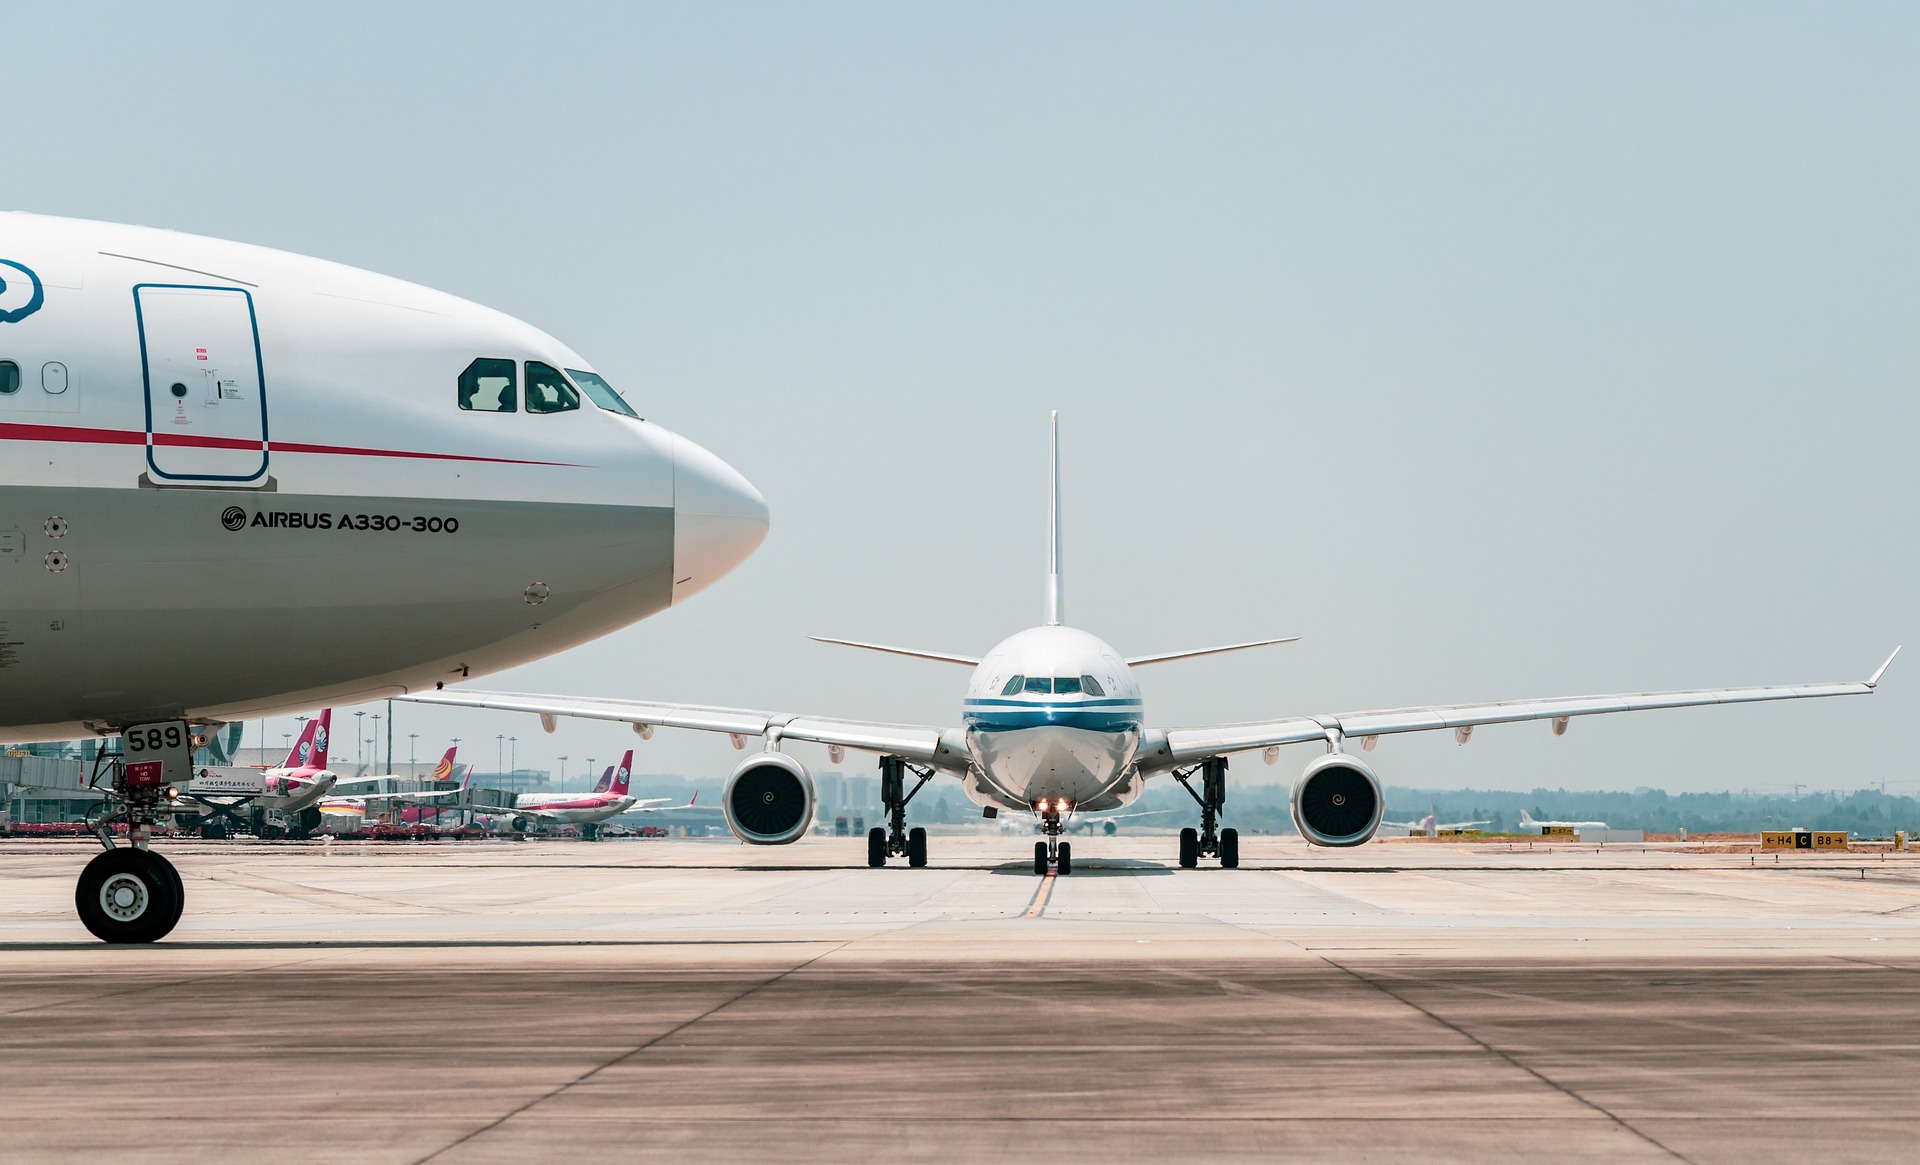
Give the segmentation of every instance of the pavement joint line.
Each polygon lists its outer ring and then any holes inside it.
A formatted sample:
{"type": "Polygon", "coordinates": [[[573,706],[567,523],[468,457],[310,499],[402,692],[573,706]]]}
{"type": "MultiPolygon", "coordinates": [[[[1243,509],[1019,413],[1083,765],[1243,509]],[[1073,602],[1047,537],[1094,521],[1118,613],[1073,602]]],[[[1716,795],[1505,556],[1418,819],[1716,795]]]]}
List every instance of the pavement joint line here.
{"type": "Polygon", "coordinates": [[[572,1079],[557,1086],[415,1161],[412,1165],[423,1165],[501,1126],[541,1104],[585,1083],[601,1073],[624,1063],[653,1047],[727,1008],[806,969],[826,957],[852,945],[856,940],[847,940],[838,943],[798,964],[732,995],[700,1013],[644,1041],[638,1045],[572,1079]]]}
{"type": "MultiPolygon", "coordinates": [[[[317,954],[309,958],[289,960],[258,967],[252,967],[192,976],[187,978],[163,982],[148,981],[132,987],[8,1010],[0,1012],[1,1019],[67,1006],[90,1005],[101,1000],[151,991],[170,990],[202,982],[283,969],[321,960],[325,955],[317,954]]],[[[151,946],[132,948],[136,950],[163,950],[167,947],[151,946]]],[[[97,942],[81,948],[91,951],[101,949],[97,942]]]]}
{"type": "Polygon", "coordinates": [[[459,912],[346,891],[304,886],[300,883],[264,878],[254,874],[244,875],[229,869],[216,874],[189,867],[188,873],[197,878],[236,888],[290,898],[310,904],[365,913],[411,915],[451,915],[459,912]],[[370,910],[366,904],[373,904],[380,909],[370,910]]]}
{"type": "Polygon", "coordinates": [[[1042,916],[1057,878],[1057,872],[1050,871],[1041,878],[1041,885],[1037,888],[1023,917],[1030,919],[1037,918],[1042,916]]]}
{"type": "MultiPolygon", "coordinates": [[[[1857,1043],[1812,1044],[1779,1036],[1756,1032],[1749,1026],[1731,1026],[1681,1018],[1643,1015],[1637,1018],[1642,1025],[1676,1028],[1682,1031],[1728,1037],[1749,1044],[1765,1044],[1806,1051],[1814,1051],[1849,1059],[1865,1061],[1890,1060],[1904,1066],[1912,1062],[1912,1055],[1861,1049],[1857,1043]]],[[[1605,1009],[1574,1000],[1448,981],[1445,986],[1452,991],[1503,1001],[1543,1004],[1569,1011],[1583,1010],[1605,1015],[1605,1009]]],[[[1389,970],[1377,973],[1383,978],[1417,985],[1423,980],[1389,970]]],[[[1817,957],[1870,966],[1882,966],[1869,961],[1835,955],[1817,957]]],[[[1702,981],[1711,977],[1692,968],[1676,968],[1675,974],[1697,975],[1702,981]]],[[[1594,970],[1604,974],[1616,969],[1602,965],[1594,970]]],[[[1308,948],[1316,952],[1330,948],[1308,948]]]]}
{"type": "Polygon", "coordinates": [[[1852,891],[1908,898],[1920,898],[1920,892],[1898,890],[1880,886],[1862,885],[1852,881],[1833,879],[1824,881],[1801,877],[1785,876],[1762,869],[1742,870],[1738,869],[1724,870],[1707,869],[1700,871],[1722,877],[1767,879],[1775,881],[1784,881],[1826,889],[1838,888],[1852,891]]]}
{"type": "Polygon", "coordinates": [[[1695,1165],[1691,1160],[1600,1104],[1548,1076],[1462,1027],[1394,990],[1389,986],[1355,970],[1336,960],[1316,953],[1316,957],[1358,981],[1418,1012],[1549,1087],[1605,1117],[1620,1128],[1686,1165],[1695,1165]]]}

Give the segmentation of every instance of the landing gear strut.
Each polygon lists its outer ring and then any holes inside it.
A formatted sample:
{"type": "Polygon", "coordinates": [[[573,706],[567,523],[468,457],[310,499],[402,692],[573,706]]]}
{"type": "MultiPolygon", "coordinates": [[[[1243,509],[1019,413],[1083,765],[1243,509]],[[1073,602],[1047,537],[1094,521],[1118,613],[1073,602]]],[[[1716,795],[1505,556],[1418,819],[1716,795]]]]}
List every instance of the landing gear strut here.
{"type": "Polygon", "coordinates": [[[1237,868],[1239,861],[1238,834],[1236,828],[1217,829],[1218,819],[1222,812],[1226,795],[1225,775],[1228,765],[1225,757],[1209,757],[1193,768],[1174,771],[1173,775],[1201,808],[1201,825],[1198,831],[1190,827],[1180,830],[1179,863],[1182,868],[1194,868],[1201,857],[1218,857],[1223,868],[1237,868]],[[1190,781],[1196,770],[1201,776],[1201,790],[1196,793],[1190,781]]]}
{"type": "Polygon", "coordinates": [[[1034,843],[1034,873],[1039,876],[1045,876],[1050,868],[1059,875],[1071,874],[1071,844],[1059,839],[1064,831],[1062,812],[1063,800],[1049,804],[1043,801],[1039,813],[1041,830],[1047,840],[1034,843]]]}
{"type": "Polygon", "coordinates": [[[109,943],[149,943],[164,937],[177,923],[184,909],[183,880],[169,861],[148,849],[151,831],[164,795],[160,784],[131,784],[119,758],[102,755],[96,762],[95,782],[99,780],[101,766],[111,766],[114,809],[93,822],[94,830],[105,850],[85,867],[76,886],[75,905],[81,920],[91,933],[109,943]],[[111,827],[118,821],[128,825],[128,846],[117,847],[111,827]]]}
{"type": "Polygon", "coordinates": [[[880,758],[881,782],[880,795],[889,823],[887,827],[873,827],[868,834],[868,863],[870,867],[882,867],[890,856],[906,856],[910,867],[919,868],[927,864],[927,834],[923,827],[906,828],[906,807],[934,775],[934,769],[913,765],[897,755],[885,755],[880,758]],[[919,779],[911,790],[906,789],[905,782],[909,771],[919,779]]]}

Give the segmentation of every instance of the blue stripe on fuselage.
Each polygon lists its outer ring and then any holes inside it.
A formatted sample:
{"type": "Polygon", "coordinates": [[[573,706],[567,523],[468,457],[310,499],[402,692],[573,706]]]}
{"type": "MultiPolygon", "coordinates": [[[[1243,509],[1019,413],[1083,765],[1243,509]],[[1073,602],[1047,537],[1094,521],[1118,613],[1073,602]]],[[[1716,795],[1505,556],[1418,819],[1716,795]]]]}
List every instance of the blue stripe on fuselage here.
{"type": "Polygon", "coordinates": [[[988,709],[968,709],[963,716],[967,727],[987,731],[1002,731],[1049,727],[1064,727],[1102,732],[1138,731],[1141,721],[1140,708],[1096,708],[1066,705],[1030,706],[988,709]]]}

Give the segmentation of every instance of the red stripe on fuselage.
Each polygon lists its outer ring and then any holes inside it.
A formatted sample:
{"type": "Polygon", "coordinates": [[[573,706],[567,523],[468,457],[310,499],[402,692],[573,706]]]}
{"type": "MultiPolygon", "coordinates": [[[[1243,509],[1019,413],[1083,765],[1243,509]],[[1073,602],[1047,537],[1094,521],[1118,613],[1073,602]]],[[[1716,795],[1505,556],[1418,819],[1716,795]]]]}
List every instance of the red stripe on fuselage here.
{"type": "MultiPolygon", "coordinates": [[[[272,442],[160,432],[153,434],[153,444],[168,447],[190,447],[248,451],[270,448],[276,452],[339,456],[355,456],[568,467],[585,467],[574,463],[427,452],[284,442],[272,442]]],[[[0,423],[0,439],[11,441],[143,446],[147,444],[147,434],[143,432],[54,425],[0,423]]]]}
{"type": "Polygon", "coordinates": [[[0,439],[17,441],[140,445],[146,444],[146,434],[138,432],[50,425],[0,423],[0,439]]]}

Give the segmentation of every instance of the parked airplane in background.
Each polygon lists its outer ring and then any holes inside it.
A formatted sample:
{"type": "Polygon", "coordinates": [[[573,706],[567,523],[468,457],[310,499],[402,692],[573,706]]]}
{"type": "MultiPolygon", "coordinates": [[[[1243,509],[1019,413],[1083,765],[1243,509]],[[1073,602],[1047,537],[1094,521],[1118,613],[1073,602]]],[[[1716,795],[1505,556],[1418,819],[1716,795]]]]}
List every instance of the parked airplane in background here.
{"type": "MultiPolygon", "coordinates": [[[[468,765],[465,778],[456,789],[406,792],[387,792],[371,791],[321,798],[316,807],[322,816],[316,828],[337,833],[354,832],[363,826],[369,809],[376,805],[396,801],[417,803],[463,797],[474,766],[468,765]]],[[[436,782],[450,781],[454,771],[457,749],[456,745],[449,747],[428,778],[436,782]]],[[[390,776],[385,778],[366,778],[346,783],[356,787],[375,785],[382,780],[397,779],[390,776]]],[[[414,814],[415,821],[422,820],[422,815],[414,814]]]]}
{"type": "Polygon", "coordinates": [[[98,856],[82,875],[75,902],[88,929],[111,942],[151,941],[170,931],[183,908],[179,875],[147,848],[152,823],[190,768],[188,728],[397,695],[531,661],[627,625],[702,591],[746,558],[765,537],[767,506],[747,480],[706,450],[645,420],[581,355],[524,322],[430,289],[319,260],[163,230],[0,212],[0,691],[0,745],[139,733],[134,779],[116,764],[114,823],[128,826],[130,845],[98,856]]]}
{"type": "Polygon", "coordinates": [[[1548,719],[1559,736],[1573,717],[1622,711],[1872,693],[1887,665],[1863,682],[1504,701],[1282,718],[1265,722],[1167,729],[1147,727],[1134,668],[1286,641],[1278,640],[1127,658],[1092,635],[1063,626],[1057,416],[1054,423],[1046,623],[1003,641],[983,658],[839,640],[831,642],[972,667],[958,727],[894,725],[797,714],[599,698],[451,691],[412,696],[421,702],[536,713],[550,732],[558,715],[630,722],[644,739],[657,725],[726,733],[736,748],[759,736],[765,748],[736,767],[722,793],[722,807],[735,836],[755,844],[786,844],[804,835],[814,819],[814,789],[807,767],[783,750],[792,741],[825,745],[834,764],[850,749],[880,754],[881,796],[891,825],[869,831],[868,861],[876,866],[901,853],[916,867],[928,860],[925,829],[905,827],[905,806],[935,774],[951,775],[990,818],[1001,809],[1034,812],[1048,838],[1035,844],[1034,872],[1070,871],[1070,847],[1057,839],[1074,812],[1120,809],[1139,798],[1149,778],[1166,773],[1182,783],[1200,805],[1201,826],[1180,831],[1179,863],[1192,868],[1202,855],[1217,855],[1224,867],[1238,865],[1238,832],[1217,828],[1229,756],[1256,751],[1275,764],[1284,745],[1318,742],[1327,752],[1309,763],[1292,788],[1292,820],[1308,842],[1330,846],[1359,845],[1374,836],[1383,810],[1382,788],[1370,765],[1345,747],[1355,737],[1368,752],[1382,735],[1450,728],[1463,745],[1477,725],[1548,719]]]}
{"type": "Polygon", "coordinates": [[[1605,821],[1542,821],[1533,819],[1524,808],[1519,814],[1519,828],[1521,832],[1542,833],[1549,829],[1566,830],[1596,829],[1601,831],[1609,827],[1605,821]]]}
{"type": "Polygon", "coordinates": [[[582,794],[520,794],[512,809],[486,814],[486,825],[508,824],[516,831],[524,831],[532,824],[592,827],[620,814],[630,812],[655,812],[696,808],[698,793],[685,805],[670,805],[672,798],[637,800],[629,795],[633,751],[629,749],[618,766],[602,779],[603,790],[582,794]]]}

